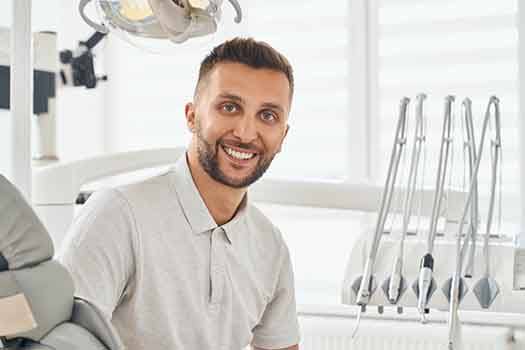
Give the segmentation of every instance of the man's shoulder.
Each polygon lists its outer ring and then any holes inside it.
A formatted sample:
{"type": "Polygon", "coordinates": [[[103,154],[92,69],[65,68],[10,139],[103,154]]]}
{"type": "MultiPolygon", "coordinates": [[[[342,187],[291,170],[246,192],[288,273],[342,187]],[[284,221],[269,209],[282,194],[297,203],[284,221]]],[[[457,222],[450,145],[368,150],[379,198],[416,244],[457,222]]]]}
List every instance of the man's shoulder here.
{"type": "Polygon", "coordinates": [[[125,213],[131,214],[137,211],[135,210],[151,207],[162,203],[161,199],[169,195],[170,189],[169,172],[165,172],[160,174],[131,183],[115,187],[99,189],[92,194],[87,202],[82,212],[87,213],[106,213],[106,216],[118,213],[121,215],[125,213]]]}
{"type": "Polygon", "coordinates": [[[160,199],[160,198],[171,195],[172,185],[171,177],[172,173],[172,169],[136,182],[116,187],[114,190],[120,196],[127,201],[132,204],[143,202],[152,204],[160,199]]]}
{"type": "Polygon", "coordinates": [[[255,231],[259,237],[268,241],[269,240],[273,243],[279,246],[284,245],[284,241],[280,230],[262,210],[257,207],[254,203],[248,202],[247,206],[247,217],[249,226],[255,231]]]}
{"type": "Polygon", "coordinates": [[[262,228],[266,230],[268,229],[272,230],[276,229],[276,227],[272,221],[270,219],[261,209],[257,207],[257,205],[251,202],[247,202],[247,217],[252,221],[258,224],[262,228]]]}

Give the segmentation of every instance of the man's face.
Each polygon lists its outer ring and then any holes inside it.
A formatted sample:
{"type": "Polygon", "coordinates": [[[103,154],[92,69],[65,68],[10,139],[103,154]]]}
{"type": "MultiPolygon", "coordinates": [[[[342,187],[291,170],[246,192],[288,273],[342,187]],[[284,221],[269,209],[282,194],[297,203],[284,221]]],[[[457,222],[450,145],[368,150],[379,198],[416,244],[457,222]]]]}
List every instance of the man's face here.
{"type": "Polygon", "coordinates": [[[218,63],[199,88],[195,104],[187,104],[186,109],[187,124],[193,132],[190,152],[195,152],[202,167],[213,179],[225,185],[236,188],[247,187],[258,179],[268,168],[275,156],[280,150],[288,128],[287,122],[290,106],[290,92],[288,80],[282,72],[265,69],[255,69],[239,63],[218,63]]]}

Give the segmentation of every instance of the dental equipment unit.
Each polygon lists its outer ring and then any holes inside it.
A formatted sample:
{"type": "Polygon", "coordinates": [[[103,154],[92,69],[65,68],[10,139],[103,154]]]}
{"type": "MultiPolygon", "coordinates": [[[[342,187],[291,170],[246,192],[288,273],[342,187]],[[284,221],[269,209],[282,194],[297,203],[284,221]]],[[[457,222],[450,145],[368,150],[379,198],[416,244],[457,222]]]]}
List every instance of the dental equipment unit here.
{"type": "MultiPolygon", "coordinates": [[[[356,306],[357,326],[369,306],[377,306],[377,314],[364,316],[376,319],[399,320],[414,320],[417,314],[424,323],[433,323],[445,315],[439,312],[449,311],[446,318],[449,349],[458,349],[461,344],[459,311],[472,312],[466,319],[474,315],[483,320],[482,312],[491,312],[493,319],[503,319],[505,315],[525,314],[525,253],[511,237],[501,236],[500,227],[495,230],[496,214],[501,205],[501,163],[502,153],[500,103],[495,95],[490,98],[481,124],[479,144],[476,144],[471,99],[465,98],[461,104],[461,119],[463,127],[463,144],[457,142],[454,133],[454,96],[446,96],[438,162],[431,214],[427,213],[430,224],[428,234],[424,241],[408,227],[411,216],[419,215],[414,210],[414,199],[420,192],[424,192],[423,186],[417,186],[423,166],[418,162],[428,142],[424,131],[425,119],[423,111],[424,95],[418,95],[414,129],[402,131],[405,137],[414,130],[414,135],[407,182],[400,212],[404,215],[399,236],[384,229],[386,211],[393,210],[396,204],[390,205],[392,182],[398,171],[394,161],[398,159],[395,142],[384,192],[372,238],[367,240],[366,233],[351,250],[343,283],[343,304],[356,306]],[[492,135],[490,141],[490,176],[487,214],[480,215],[480,168],[489,129],[492,135]],[[464,166],[464,181],[463,190],[458,196],[452,185],[452,178],[460,174],[451,170],[455,151],[463,146],[464,166]],[[383,280],[382,293],[375,293],[375,280],[383,280]],[[424,256],[419,266],[405,257],[424,256]],[[406,286],[407,280],[415,280],[411,292],[406,286]],[[477,281],[470,290],[467,284],[468,278],[477,281]],[[484,232],[479,232],[483,221],[484,232]],[[429,313],[436,309],[434,317],[429,313]]],[[[396,142],[400,139],[399,125],[395,132],[396,142]]],[[[501,209],[498,220],[501,226],[501,209]]]]}

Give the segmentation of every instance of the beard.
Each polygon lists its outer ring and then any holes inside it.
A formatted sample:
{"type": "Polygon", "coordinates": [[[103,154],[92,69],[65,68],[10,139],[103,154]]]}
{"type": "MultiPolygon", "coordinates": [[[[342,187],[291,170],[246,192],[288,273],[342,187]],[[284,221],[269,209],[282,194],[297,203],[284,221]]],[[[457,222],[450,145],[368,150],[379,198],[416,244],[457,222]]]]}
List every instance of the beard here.
{"type": "MultiPolygon", "coordinates": [[[[245,177],[238,179],[234,179],[226,175],[219,167],[218,156],[219,148],[221,145],[222,138],[218,139],[214,144],[207,141],[202,134],[201,128],[197,126],[196,130],[198,159],[205,172],[214,180],[224,185],[234,188],[245,188],[257,181],[266,171],[269,167],[275,156],[275,153],[268,158],[264,157],[264,153],[258,153],[259,159],[253,171],[245,177]]],[[[248,150],[253,148],[249,144],[239,143],[234,146],[248,150]]]]}

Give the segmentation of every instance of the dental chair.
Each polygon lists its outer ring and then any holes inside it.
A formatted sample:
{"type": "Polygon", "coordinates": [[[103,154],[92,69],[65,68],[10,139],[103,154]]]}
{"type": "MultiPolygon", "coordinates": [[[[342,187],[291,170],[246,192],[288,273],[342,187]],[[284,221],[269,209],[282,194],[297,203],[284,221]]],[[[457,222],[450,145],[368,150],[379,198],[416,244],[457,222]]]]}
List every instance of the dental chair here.
{"type": "Polygon", "coordinates": [[[124,348],[109,320],[105,319],[95,306],[86,301],[73,297],[74,287],[72,279],[66,269],[57,261],[53,259],[54,249],[50,236],[33,210],[20,193],[10,182],[0,175],[0,349],[63,350],[119,350],[124,348]]]}

